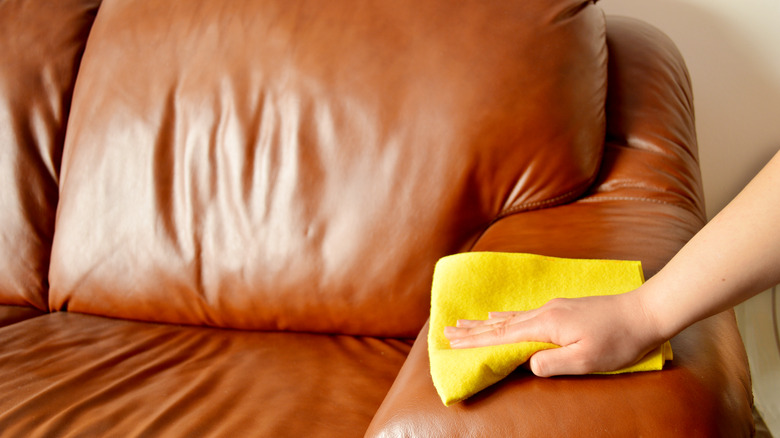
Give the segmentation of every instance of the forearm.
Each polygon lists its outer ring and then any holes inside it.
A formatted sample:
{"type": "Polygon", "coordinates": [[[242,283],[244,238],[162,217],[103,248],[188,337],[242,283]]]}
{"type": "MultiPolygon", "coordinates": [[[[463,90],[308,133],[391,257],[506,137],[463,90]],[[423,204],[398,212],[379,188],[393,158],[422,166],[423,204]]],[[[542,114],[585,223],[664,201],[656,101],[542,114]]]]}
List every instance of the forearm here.
{"type": "Polygon", "coordinates": [[[659,332],[665,337],[670,337],[694,322],[724,310],[780,282],[780,153],[778,153],[741,193],[708,224],[655,276],[635,292],[640,295],[645,308],[657,323],[659,332]]]}

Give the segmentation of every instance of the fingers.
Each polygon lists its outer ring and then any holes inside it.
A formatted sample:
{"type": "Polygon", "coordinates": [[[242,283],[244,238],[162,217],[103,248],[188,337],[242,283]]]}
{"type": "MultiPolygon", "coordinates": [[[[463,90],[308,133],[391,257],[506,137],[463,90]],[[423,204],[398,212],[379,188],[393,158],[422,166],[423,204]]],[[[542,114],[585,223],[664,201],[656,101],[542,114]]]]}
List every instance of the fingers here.
{"type": "Polygon", "coordinates": [[[489,319],[511,318],[512,317],[519,316],[528,312],[512,311],[504,311],[500,312],[489,312],[489,319]]]}
{"type": "Polygon", "coordinates": [[[493,320],[491,321],[486,321],[481,323],[478,321],[468,322],[463,326],[459,320],[458,327],[446,327],[444,333],[445,335],[451,342],[455,340],[477,335],[484,333],[500,330],[502,325],[506,325],[507,320],[493,320]]]}
{"type": "Polygon", "coordinates": [[[455,327],[445,327],[444,334],[450,340],[464,337],[486,332],[495,329],[495,325],[503,322],[507,318],[501,319],[495,318],[497,319],[479,320],[458,320],[455,327]]]}
{"type": "Polygon", "coordinates": [[[456,323],[456,327],[461,328],[466,328],[479,327],[496,324],[498,322],[502,319],[507,319],[505,318],[495,318],[497,319],[477,320],[458,320],[456,323]]]}
{"type": "Polygon", "coordinates": [[[461,328],[467,328],[487,326],[494,325],[504,320],[511,319],[516,322],[532,318],[538,313],[539,309],[533,309],[535,310],[523,311],[514,311],[492,312],[488,313],[488,319],[482,320],[473,320],[461,319],[456,322],[456,327],[461,328]]]}
{"type": "Polygon", "coordinates": [[[504,330],[506,325],[515,324],[532,319],[539,313],[539,309],[535,309],[528,311],[515,311],[493,312],[489,313],[489,319],[483,320],[458,320],[455,327],[446,327],[444,331],[445,336],[451,341],[455,339],[459,339],[484,333],[495,332],[500,332],[504,330]]]}
{"type": "Polygon", "coordinates": [[[514,311],[492,312],[488,313],[488,319],[482,320],[470,320],[462,319],[457,321],[456,326],[459,327],[473,327],[487,325],[491,325],[500,322],[501,320],[512,319],[518,321],[529,318],[536,314],[536,308],[535,310],[525,311],[514,311]]]}
{"type": "Polygon", "coordinates": [[[451,348],[471,348],[530,341],[545,342],[551,342],[548,332],[544,326],[544,322],[538,319],[523,320],[507,319],[496,320],[489,324],[471,327],[447,327],[444,334],[450,341],[451,348]]]}

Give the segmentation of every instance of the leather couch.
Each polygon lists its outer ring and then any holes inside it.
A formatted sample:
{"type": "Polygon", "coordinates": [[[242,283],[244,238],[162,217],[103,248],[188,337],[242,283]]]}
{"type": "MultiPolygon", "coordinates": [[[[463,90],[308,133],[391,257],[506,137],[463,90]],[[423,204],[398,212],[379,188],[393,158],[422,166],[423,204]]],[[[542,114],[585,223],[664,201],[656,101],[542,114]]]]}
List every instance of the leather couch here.
{"type": "Polygon", "coordinates": [[[426,339],[432,269],[439,257],[462,251],[511,251],[568,257],[642,260],[647,277],[656,272],[705,223],[690,84],[684,63],[672,42],[657,30],[637,20],[605,16],[594,2],[581,0],[467,1],[157,0],[3,0],[0,4],[0,436],[69,436],[428,436],[742,436],[752,434],[750,378],[745,353],[731,311],[699,322],[672,340],[675,358],[663,371],[628,375],[537,378],[522,370],[465,402],[446,408],[437,398],[428,373],[426,339]]]}

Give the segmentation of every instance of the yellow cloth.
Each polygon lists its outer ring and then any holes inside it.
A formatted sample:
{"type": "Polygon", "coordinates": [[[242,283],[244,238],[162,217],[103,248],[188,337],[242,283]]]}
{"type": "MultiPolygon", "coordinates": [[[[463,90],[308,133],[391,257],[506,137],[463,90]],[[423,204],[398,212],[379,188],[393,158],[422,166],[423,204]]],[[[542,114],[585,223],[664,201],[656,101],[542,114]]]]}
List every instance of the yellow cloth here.
{"type": "MultiPolygon", "coordinates": [[[[446,326],[455,326],[457,319],[487,319],[489,311],[521,311],[540,307],[552,298],[561,297],[570,298],[595,295],[609,295],[627,292],[640,286],[644,280],[640,262],[607,260],[564,259],[527,254],[478,252],[453,255],[441,259],[436,265],[433,282],[430,327],[428,338],[431,373],[434,384],[444,404],[448,406],[464,399],[504,378],[539,350],[559,347],[550,343],[529,342],[469,349],[451,349],[442,332],[446,326]]],[[[641,371],[660,370],[666,359],[672,359],[671,347],[667,342],[640,362],[615,373],[641,371]]]]}

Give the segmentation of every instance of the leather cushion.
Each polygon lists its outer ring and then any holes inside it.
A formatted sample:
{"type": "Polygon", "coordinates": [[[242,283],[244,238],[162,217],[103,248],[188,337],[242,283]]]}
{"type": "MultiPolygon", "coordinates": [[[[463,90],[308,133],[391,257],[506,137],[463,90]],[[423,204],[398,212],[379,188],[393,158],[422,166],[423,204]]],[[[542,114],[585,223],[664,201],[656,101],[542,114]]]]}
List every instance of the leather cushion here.
{"type": "Polygon", "coordinates": [[[408,341],[360,337],[286,333],[263,333],[123,321],[61,311],[0,328],[0,393],[0,428],[5,436],[154,436],[177,437],[207,436],[314,437],[362,437],[411,347],[408,341]]]}
{"type": "Polygon", "coordinates": [[[64,0],[55,2],[32,0],[9,0],[0,2],[0,126],[0,304],[33,307],[43,311],[48,308],[48,271],[58,197],[59,172],[69,108],[78,66],[99,2],[95,0],[64,0]]]}
{"type": "Polygon", "coordinates": [[[105,2],[92,31],[76,90],[63,163],[61,201],[51,269],[52,307],[126,318],[250,329],[279,329],[413,337],[427,318],[432,267],[439,257],[466,249],[497,216],[562,203],[582,194],[596,175],[603,147],[607,63],[603,14],[588,0],[361,1],[272,0],[263,2],[204,0],[170,3],[151,0],[105,2]]]}

